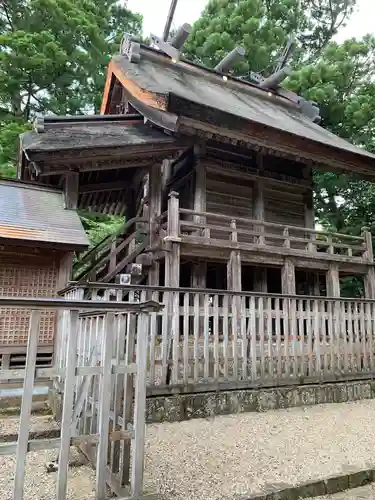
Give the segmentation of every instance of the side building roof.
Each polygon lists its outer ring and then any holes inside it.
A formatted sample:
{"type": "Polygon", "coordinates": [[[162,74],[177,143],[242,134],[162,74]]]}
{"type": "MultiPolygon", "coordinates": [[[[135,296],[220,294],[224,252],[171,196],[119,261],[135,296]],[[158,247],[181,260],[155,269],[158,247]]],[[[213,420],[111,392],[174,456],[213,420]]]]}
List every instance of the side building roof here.
{"type": "Polygon", "coordinates": [[[47,243],[53,246],[75,249],[85,248],[89,245],[89,241],[76,210],[68,210],[64,208],[64,201],[62,191],[10,180],[0,180],[0,240],[6,240],[30,242],[47,243]]]}

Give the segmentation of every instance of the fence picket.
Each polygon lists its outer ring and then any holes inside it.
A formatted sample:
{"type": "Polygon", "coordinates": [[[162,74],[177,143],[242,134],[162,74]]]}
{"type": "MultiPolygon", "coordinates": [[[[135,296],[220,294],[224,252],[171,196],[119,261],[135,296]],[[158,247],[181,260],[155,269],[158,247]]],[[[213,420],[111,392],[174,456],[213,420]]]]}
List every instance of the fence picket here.
{"type": "Polygon", "coordinates": [[[242,378],[247,381],[248,375],[248,337],[246,329],[246,302],[245,297],[241,297],[240,316],[240,326],[242,346],[242,378]]]}
{"type": "Polygon", "coordinates": [[[219,298],[216,293],[213,298],[213,305],[214,315],[213,324],[214,346],[214,376],[215,382],[219,380],[220,369],[219,348],[220,350],[219,343],[219,298]]]}
{"type": "Polygon", "coordinates": [[[105,500],[106,496],[106,467],[109,441],[108,439],[109,425],[111,398],[112,394],[111,387],[111,381],[112,375],[111,371],[112,353],[114,338],[114,323],[115,319],[113,313],[107,313],[104,323],[101,350],[102,361],[101,363],[102,371],[100,383],[99,402],[99,433],[101,437],[99,443],[97,452],[96,475],[96,500],[105,500]]]}
{"type": "Polygon", "coordinates": [[[251,351],[251,375],[252,381],[257,381],[257,328],[256,307],[255,298],[253,295],[250,299],[250,317],[249,321],[250,329],[251,351]]]}
{"type": "Polygon", "coordinates": [[[190,297],[188,293],[183,294],[183,379],[185,384],[187,384],[189,380],[189,323],[190,319],[189,312],[189,303],[190,297]]]}
{"type": "Polygon", "coordinates": [[[265,348],[264,321],[264,307],[263,298],[261,295],[258,299],[258,328],[259,344],[260,350],[259,348],[260,356],[260,375],[263,380],[265,376],[265,351],[264,346],[265,348]]]}
{"type": "Polygon", "coordinates": [[[13,495],[14,500],[23,500],[25,469],[26,457],[28,449],[29,427],[31,413],[33,393],[37,351],[39,333],[40,315],[40,311],[33,310],[30,317],[29,324],[27,352],[24,383],[23,384],[23,394],[20,417],[20,425],[17,443],[16,460],[16,466],[13,495]]]}
{"type": "Polygon", "coordinates": [[[69,457],[71,433],[71,422],[73,410],[74,394],[75,381],[76,375],[75,375],[77,351],[77,335],[79,320],[78,311],[70,311],[70,320],[67,325],[68,331],[68,336],[66,350],[66,368],[64,386],[64,397],[61,424],[61,440],[59,456],[59,465],[57,479],[57,500],[65,500],[67,491],[67,480],[69,457]]]}
{"type": "Polygon", "coordinates": [[[146,313],[141,313],[138,317],[138,322],[136,352],[137,370],[135,389],[134,418],[134,444],[132,470],[131,483],[131,493],[134,499],[138,498],[142,494],[143,476],[144,461],[145,433],[146,394],[147,358],[147,333],[149,317],[146,313]]]}
{"type": "Polygon", "coordinates": [[[282,364],[283,360],[282,358],[281,339],[281,328],[280,299],[276,297],[275,302],[275,327],[276,341],[277,363],[277,377],[281,380],[283,373],[283,368],[282,364]]]}
{"type": "Polygon", "coordinates": [[[194,382],[198,382],[199,378],[200,367],[199,340],[200,313],[200,299],[199,294],[194,294],[194,325],[193,324],[194,330],[194,382]]]}
{"type": "Polygon", "coordinates": [[[229,298],[228,295],[224,295],[223,300],[223,337],[224,359],[224,378],[228,380],[229,374],[229,363],[228,359],[229,341],[229,325],[228,316],[229,312],[228,303],[229,298]]]}

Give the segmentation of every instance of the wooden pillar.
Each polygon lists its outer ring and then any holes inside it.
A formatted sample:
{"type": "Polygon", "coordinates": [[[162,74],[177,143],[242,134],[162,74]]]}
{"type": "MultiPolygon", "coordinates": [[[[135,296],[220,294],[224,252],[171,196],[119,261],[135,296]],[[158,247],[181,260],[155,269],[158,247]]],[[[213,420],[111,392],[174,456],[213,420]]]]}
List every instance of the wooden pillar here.
{"type": "Polygon", "coordinates": [[[78,205],[79,181],[79,173],[74,171],[70,171],[65,174],[64,185],[64,200],[65,208],[68,209],[76,210],[78,205]]]}
{"type": "MultiPolygon", "coordinates": [[[[239,250],[233,250],[230,255],[230,257],[227,266],[227,282],[228,290],[237,291],[242,291],[241,266],[241,258],[239,250]]],[[[237,240],[236,221],[232,219],[231,223],[231,227],[232,231],[231,236],[231,242],[235,243],[237,240]]]]}
{"type": "Polygon", "coordinates": [[[165,271],[165,285],[169,287],[179,287],[180,277],[180,248],[179,225],[179,201],[177,192],[172,191],[169,195],[168,208],[168,223],[167,236],[164,240],[169,243],[169,248],[166,252],[165,271]]]}
{"type": "MultiPolygon", "coordinates": [[[[264,221],[265,219],[264,189],[264,179],[261,178],[254,181],[253,190],[253,219],[260,221],[264,221]]],[[[256,242],[260,244],[265,244],[264,230],[264,226],[260,224],[256,224],[254,230],[260,233],[260,235],[256,242]]]]}
{"type": "Polygon", "coordinates": [[[304,197],[304,219],[305,227],[309,229],[314,229],[315,227],[315,216],[313,204],[313,193],[311,189],[309,189],[305,192],[304,197]]]}
{"type": "Polygon", "coordinates": [[[294,262],[289,258],[285,258],[284,264],[282,268],[281,274],[282,288],[282,294],[295,295],[296,291],[295,273],[295,269],[294,262]]]}
{"type": "MultiPolygon", "coordinates": [[[[236,250],[231,251],[229,260],[227,264],[227,284],[228,290],[239,292],[242,291],[241,260],[240,252],[236,250]]],[[[233,296],[230,300],[230,304],[232,316],[232,322],[231,320],[233,340],[234,340],[240,330],[241,322],[241,296],[233,296]]],[[[231,224],[232,232],[230,238],[231,242],[236,243],[237,241],[236,221],[232,219],[231,224]]]]}
{"type": "Polygon", "coordinates": [[[375,299],[375,275],[374,260],[372,239],[372,235],[368,227],[362,227],[362,237],[363,235],[366,251],[366,259],[369,264],[364,280],[365,290],[365,297],[371,299],[375,299]]]}
{"type": "Polygon", "coordinates": [[[59,265],[58,277],[57,282],[57,291],[62,289],[66,287],[71,279],[72,271],[74,256],[74,252],[70,252],[63,255],[60,260],[59,265]]]}
{"type": "Polygon", "coordinates": [[[339,268],[338,264],[334,263],[330,263],[329,266],[326,276],[327,296],[330,297],[340,297],[340,285],[339,272],[339,268]]]}
{"type": "MultiPolygon", "coordinates": [[[[195,171],[194,200],[193,209],[198,212],[206,212],[206,169],[201,160],[202,152],[201,148],[197,147],[195,149],[196,162],[195,171]]],[[[191,286],[198,288],[206,288],[207,262],[193,262],[191,276],[191,286]]],[[[195,216],[194,221],[199,223],[205,222],[205,217],[199,216],[195,216]]],[[[204,233],[200,235],[206,234],[204,233]]]]}
{"type": "Polygon", "coordinates": [[[313,295],[316,296],[320,296],[320,274],[318,273],[314,273],[313,276],[313,287],[312,285],[313,295]]]}
{"type": "Polygon", "coordinates": [[[256,267],[254,271],[254,291],[257,292],[267,293],[268,289],[267,284],[267,268],[263,267],[256,267]]]}
{"type": "Polygon", "coordinates": [[[373,265],[370,265],[364,278],[365,296],[365,298],[371,299],[375,299],[375,270],[373,265]]]}
{"type": "MultiPolygon", "coordinates": [[[[150,245],[151,249],[157,245],[159,241],[159,236],[157,231],[158,225],[158,219],[161,214],[162,181],[162,170],[160,165],[154,165],[150,168],[149,175],[149,227],[150,245]]],[[[159,286],[160,274],[160,262],[154,259],[148,275],[148,285],[155,286],[159,286]]]]}

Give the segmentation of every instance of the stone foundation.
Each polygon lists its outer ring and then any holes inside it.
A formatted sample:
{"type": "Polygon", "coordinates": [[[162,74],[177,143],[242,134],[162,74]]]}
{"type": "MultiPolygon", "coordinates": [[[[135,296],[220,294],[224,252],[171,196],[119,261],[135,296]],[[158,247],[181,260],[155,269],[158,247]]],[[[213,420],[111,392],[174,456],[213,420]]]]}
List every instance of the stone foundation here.
{"type": "Polygon", "coordinates": [[[308,385],[272,388],[225,391],[214,393],[181,394],[148,398],[147,403],[147,423],[185,421],[194,418],[206,418],[219,415],[248,412],[261,412],[269,410],[313,405],[327,403],[338,403],[375,398],[375,381],[368,380],[364,381],[332,383],[321,385],[308,385]]]}
{"type": "MultiPolygon", "coordinates": [[[[306,406],[329,403],[340,403],[375,398],[375,381],[367,380],[366,381],[340,382],[321,385],[307,385],[258,389],[239,390],[190,394],[180,394],[147,398],[147,414],[146,419],[147,423],[175,422],[197,418],[207,418],[220,415],[249,412],[263,412],[269,410],[306,406]]],[[[59,421],[61,417],[61,395],[51,390],[49,396],[49,404],[55,417],[59,421]]]]}

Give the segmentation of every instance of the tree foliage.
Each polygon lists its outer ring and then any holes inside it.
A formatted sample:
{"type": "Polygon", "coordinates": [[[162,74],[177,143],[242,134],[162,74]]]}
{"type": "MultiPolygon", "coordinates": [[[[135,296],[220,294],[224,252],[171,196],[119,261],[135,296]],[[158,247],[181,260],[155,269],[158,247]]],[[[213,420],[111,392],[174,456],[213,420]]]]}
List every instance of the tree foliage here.
{"type": "MultiPolygon", "coordinates": [[[[314,64],[304,66],[293,74],[288,83],[290,88],[319,104],[324,126],[336,134],[369,151],[375,152],[375,37],[366,36],[360,40],[350,39],[341,44],[330,42],[314,64]]],[[[348,175],[322,172],[315,172],[315,198],[317,214],[321,223],[336,231],[359,234],[362,227],[367,226],[375,230],[375,188],[373,184],[348,175]]]]}
{"type": "Polygon", "coordinates": [[[353,9],[356,0],[210,0],[201,17],[194,25],[192,33],[186,45],[186,55],[199,60],[205,65],[214,66],[230,51],[238,45],[242,45],[246,51],[246,59],[235,67],[236,74],[246,75],[250,71],[261,72],[265,75],[269,74],[276,63],[290,35],[295,35],[297,44],[294,56],[294,61],[313,60],[318,55],[345,22],[353,9]]]}
{"type": "Polygon", "coordinates": [[[13,164],[17,146],[13,132],[25,129],[27,121],[39,114],[77,114],[99,110],[105,79],[105,71],[111,54],[116,50],[125,30],[137,36],[141,31],[142,17],[126,9],[120,1],[112,0],[0,0],[0,126],[6,128],[6,132],[0,132],[1,157],[0,164],[0,174],[9,173],[9,167],[13,164]]]}

